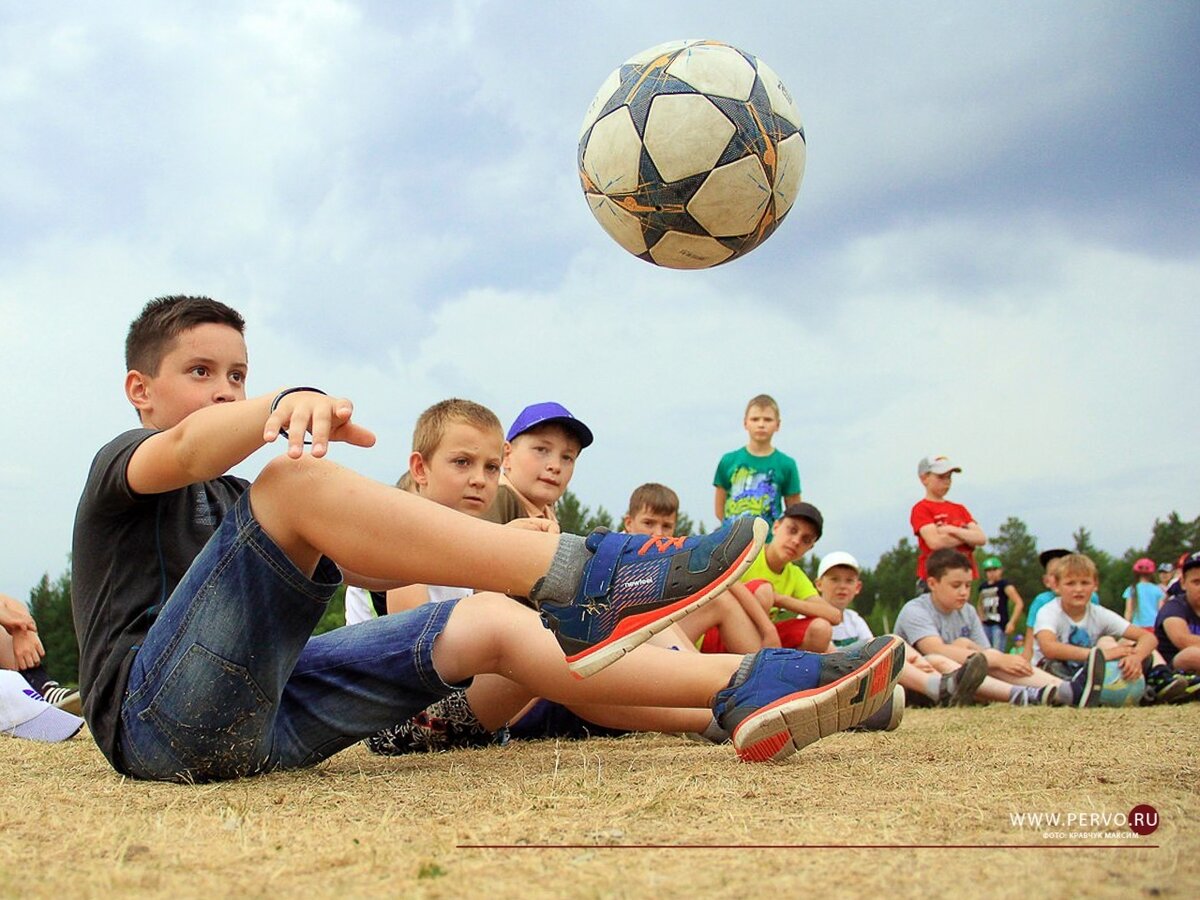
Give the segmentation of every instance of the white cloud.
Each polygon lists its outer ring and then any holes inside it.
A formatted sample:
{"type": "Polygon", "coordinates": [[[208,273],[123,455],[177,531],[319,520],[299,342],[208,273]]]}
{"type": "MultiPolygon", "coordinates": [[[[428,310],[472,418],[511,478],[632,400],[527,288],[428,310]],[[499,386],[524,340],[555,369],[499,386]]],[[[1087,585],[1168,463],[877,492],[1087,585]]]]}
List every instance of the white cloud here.
{"type": "Polygon", "coordinates": [[[68,19],[33,7],[0,23],[0,372],[11,402],[0,474],[0,590],[17,594],[64,565],[77,492],[95,447],[134,420],[120,394],[123,331],[146,298],[173,292],[212,293],[246,313],[254,390],[296,380],[350,395],[381,443],[371,451],[339,450],[339,458],[386,482],[405,464],[412,420],[426,405],[451,394],[482,400],[507,421],[527,402],[558,398],[596,429],[598,442],[583,455],[574,487],[585,502],[619,512],[633,485],[651,479],[675,485],[690,515],[711,521],[711,473],[720,454],[745,440],[740,421],[746,398],[770,391],[784,407],[779,446],[798,458],[807,493],[829,516],[823,551],[842,545],[868,562],[905,532],[918,457],[934,449],[959,458],[966,471],[954,491],[993,530],[1008,514],[1023,517],[1038,536],[1061,544],[1082,523],[1112,552],[1145,541],[1153,518],[1173,510],[1195,517],[1195,426],[1181,410],[1200,330],[1189,318],[1200,262],[1185,199],[1195,179],[1195,120],[1178,109],[1195,94],[1172,32],[1187,32],[1188,8],[1140,13],[1117,6],[967,4],[919,18],[889,4],[756,8],[732,18],[724,3],[564,7],[552,17],[519,5],[463,1],[422,10],[328,0],[317,3],[80,7],[68,19]],[[594,223],[579,192],[574,161],[578,123],[599,82],[621,59],[663,40],[694,35],[727,40],[769,61],[795,95],[809,133],[810,165],[796,207],[774,237],[747,258],[709,272],[662,271],[626,255],[594,223]],[[1116,96],[1140,129],[1136,142],[1114,125],[1116,96]]]}

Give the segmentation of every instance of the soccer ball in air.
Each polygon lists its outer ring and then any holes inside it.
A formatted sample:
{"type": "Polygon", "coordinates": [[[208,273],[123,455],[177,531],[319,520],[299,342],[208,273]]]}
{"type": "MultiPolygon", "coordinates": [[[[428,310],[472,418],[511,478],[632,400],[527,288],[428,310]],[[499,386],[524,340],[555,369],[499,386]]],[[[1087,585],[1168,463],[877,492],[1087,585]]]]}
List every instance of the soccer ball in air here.
{"type": "Polygon", "coordinates": [[[774,71],[754,56],[718,41],[692,40],[662,44],[634,56],[609,75],[594,98],[583,121],[578,148],[579,173],[586,198],[597,220],[622,247],[641,258],[664,267],[688,269],[713,267],[747,253],[773,233],[793,205],[803,177],[806,157],[805,132],[792,98],[774,71]]]}
{"type": "Polygon", "coordinates": [[[1120,707],[1137,705],[1142,698],[1145,690],[1145,680],[1141,676],[1134,681],[1127,681],[1123,676],[1116,660],[1106,662],[1105,677],[1100,696],[1100,704],[1109,707],[1120,707]]]}

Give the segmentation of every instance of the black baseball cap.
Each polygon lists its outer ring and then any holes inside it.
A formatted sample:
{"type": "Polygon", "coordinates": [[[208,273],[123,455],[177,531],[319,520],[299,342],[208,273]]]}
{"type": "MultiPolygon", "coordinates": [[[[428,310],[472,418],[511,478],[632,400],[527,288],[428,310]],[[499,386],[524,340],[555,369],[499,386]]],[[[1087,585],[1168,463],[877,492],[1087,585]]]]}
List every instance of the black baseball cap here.
{"type": "Polygon", "coordinates": [[[823,534],[823,517],[820,511],[812,504],[805,502],[799,502],[790,505],[783,512],[783,518],[796,517],[804,519],[812,523],[816,527],[818,539],[823,534]]]}
{"type": "Polygon", "coordinates": [[[1046,550],[1039,554],[1038,559],[1044,570],[1052,560],[1070,555],[1070,551],[1062,548],[1055,548],[1046,550]]]}

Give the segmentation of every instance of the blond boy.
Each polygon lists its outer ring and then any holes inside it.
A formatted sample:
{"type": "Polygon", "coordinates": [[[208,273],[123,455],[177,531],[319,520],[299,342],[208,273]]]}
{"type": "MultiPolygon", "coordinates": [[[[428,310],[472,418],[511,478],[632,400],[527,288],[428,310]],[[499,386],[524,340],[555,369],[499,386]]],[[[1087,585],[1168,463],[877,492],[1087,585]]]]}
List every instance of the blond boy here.
{"type": "Polygon", "coordinates": [[[1096,649],[1100,649],[1106,661],[1116,661],[1125,681],[1137,681],[1143,677],[1143,666],[1157,647],[1157,640],[1152,633],[1134,626],[1118,614],[1102,606],[1090,603],[1091,597],[1098,587],[1098,572],[1093,561],[1083,554],[1070,554],[1057,561],[1055,584],[1057,599],[1047,604],[1038,612],[1034,626],[1035,637],[1034,664],[1063,677],[1070,677],[1082,667],[1088,665],[1096,649]]]}

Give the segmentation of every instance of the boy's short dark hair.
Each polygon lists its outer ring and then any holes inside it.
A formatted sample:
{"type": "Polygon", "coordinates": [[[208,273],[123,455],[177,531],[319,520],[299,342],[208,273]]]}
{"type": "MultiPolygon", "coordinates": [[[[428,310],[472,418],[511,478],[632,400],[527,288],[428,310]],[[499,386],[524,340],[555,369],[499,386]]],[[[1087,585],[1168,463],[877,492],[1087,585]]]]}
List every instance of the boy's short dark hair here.
{"type": "Polygon", "coordinates": [[[677,494],[670,488],[658,483],[646,483],[635,489],[630,497],[627,516],[632,517],[636,515],[644,508],[657,515],[678,515],[679,501],[677,494]]]}
{"type": "Polygon", "coordinates": [[[964,569],[970,572],[972,568],[970,559],[964,554],[952,548],[944,548],[932,552],[926,561],[926,572],[927,578],[942,578],[950,569],[964,569]]]}
{"type": "Polygon", "coordinates": [[[781,418],[779,407],[774,398],[766,394],[759,394],[751,399],[747,404],[744,416],[748,416],[751,409],[755,407],[770,409],[774,411],[776,418],[781,418]]]}
{"type": "Polygon", "coordinates": [[[174,341],[182,332],[202,324],[212,323],[228,325],[244,335],[245,322],[240,314],[225,304],[203,296],[172,295],[157,298],[147,303],[139,315],[130,325],[125,346],[125,361],[127,370],[136,370],[151,376],[157,375],[163,359],[170,351],[174,341]]]}

